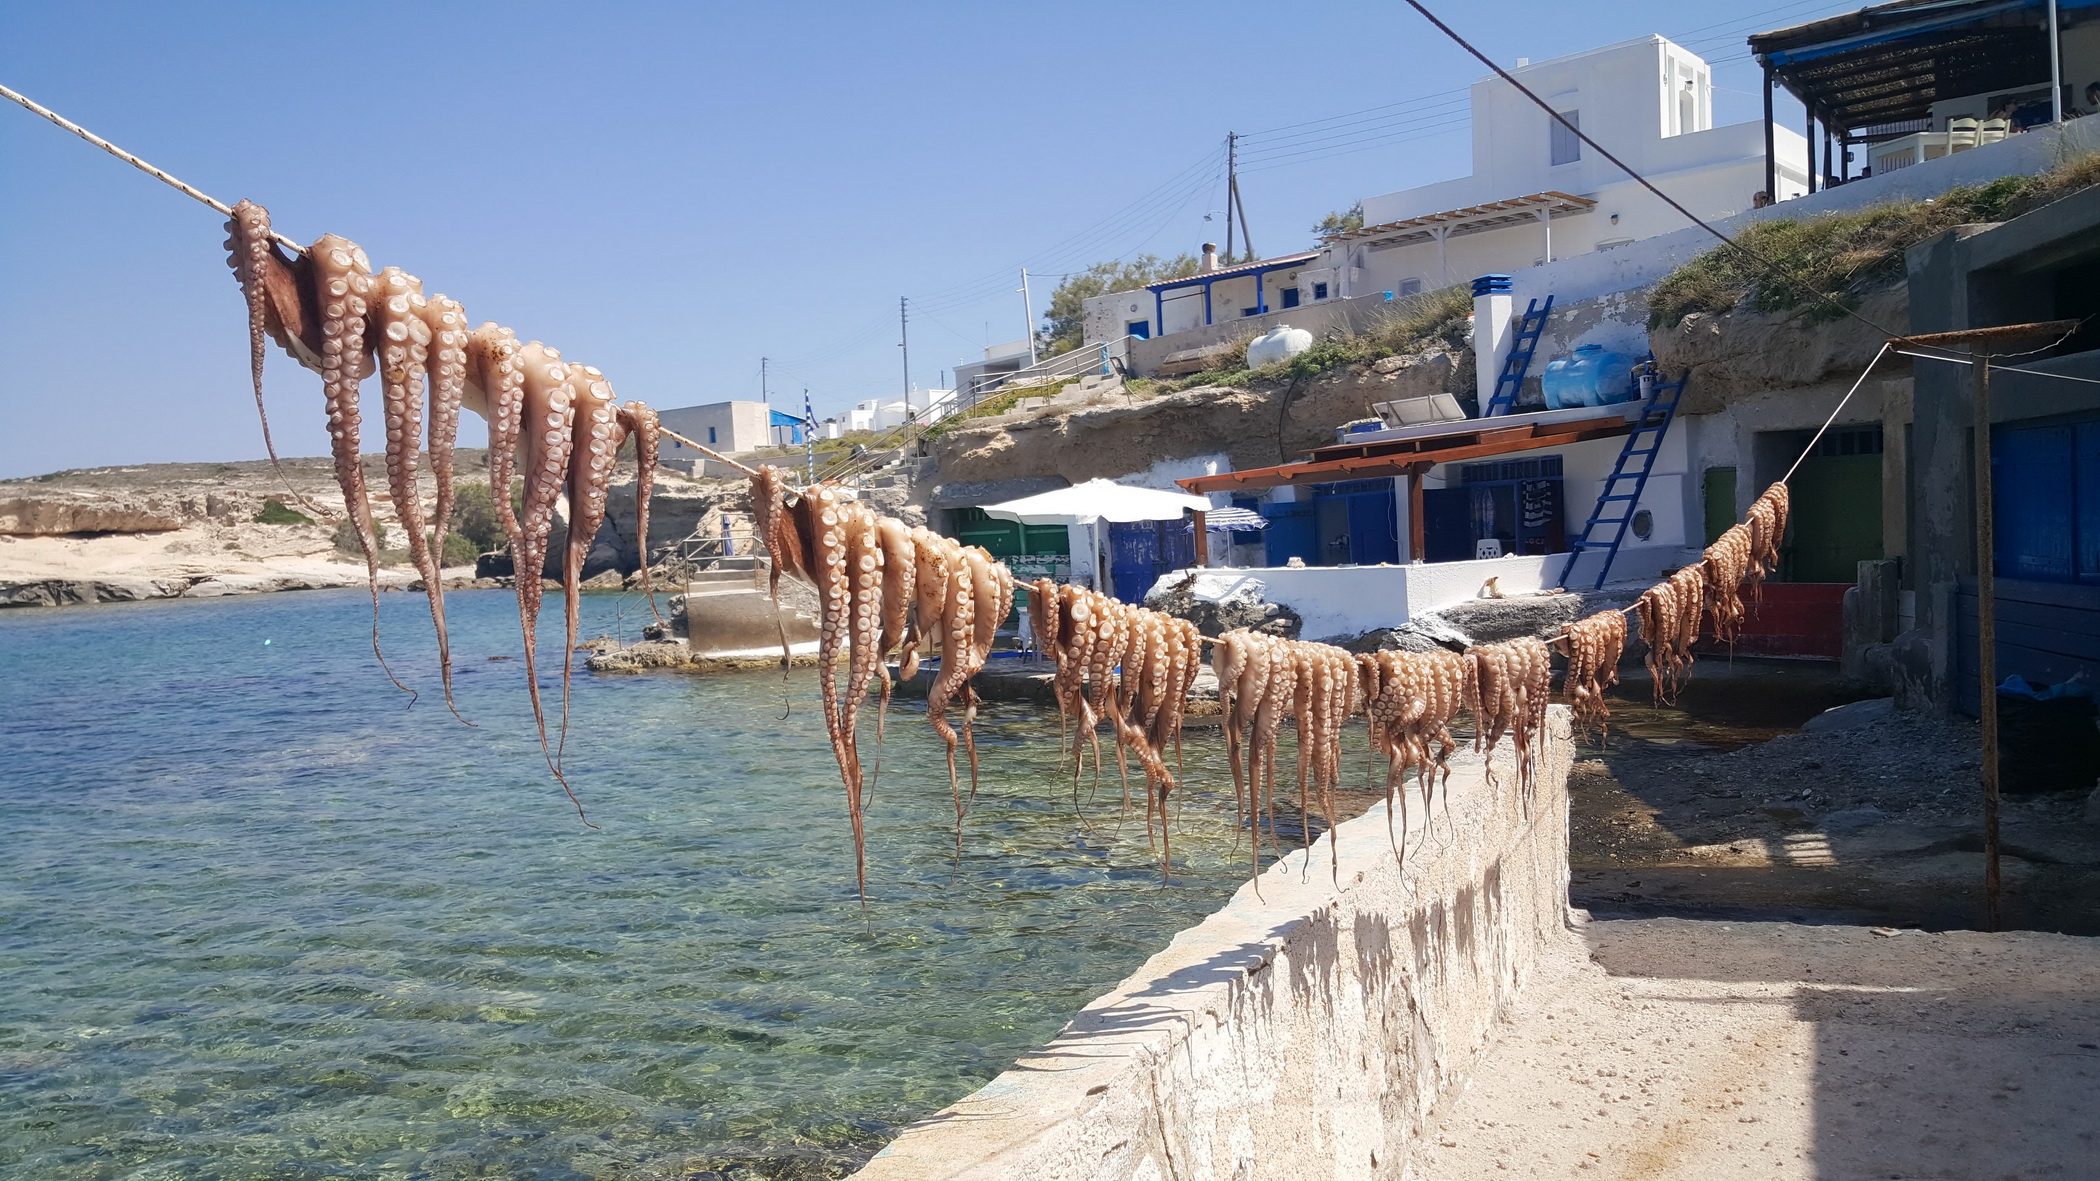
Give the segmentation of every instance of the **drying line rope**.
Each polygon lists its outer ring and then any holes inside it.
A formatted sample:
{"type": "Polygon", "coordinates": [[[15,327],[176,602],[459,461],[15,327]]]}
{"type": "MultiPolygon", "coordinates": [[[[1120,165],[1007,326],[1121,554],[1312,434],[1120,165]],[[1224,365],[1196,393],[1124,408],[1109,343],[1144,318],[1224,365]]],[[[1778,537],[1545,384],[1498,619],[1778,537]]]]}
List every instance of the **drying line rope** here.
{"type": "MultiPolygon", "coordinates": [[[[232,216],[231,207],[146,161],[4,85],[0,85],[0,96],[10,100],[224,215],[232,216]]],[[[298,254],[304,254],[306,247],[280,233],[272,231],[272,237],[298,254]]]]}

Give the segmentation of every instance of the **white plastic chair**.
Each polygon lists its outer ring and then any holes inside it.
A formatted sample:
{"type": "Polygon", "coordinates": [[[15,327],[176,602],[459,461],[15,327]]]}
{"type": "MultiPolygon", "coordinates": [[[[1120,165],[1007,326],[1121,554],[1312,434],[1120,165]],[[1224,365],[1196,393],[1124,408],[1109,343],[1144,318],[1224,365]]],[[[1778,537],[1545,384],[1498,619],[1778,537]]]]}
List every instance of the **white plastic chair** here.
{"type": "Polygon", "coordinates": [[[1985,119],[1979,126],[1977,144],[1989,144],[2004,140],[2010,132],[2010,120],[2002,118],[1985,119]]]}
{"type": "Polygon", "coordinates": [[[1489,537],[1480,539],[1476,542],[1476,560],[1495,559],[1503,556],[1502,546],[1499,538],[1489,537]]]}
{"type": "Polygon", "coordinates": [[[1974,118],[1955,118],[1948,121],[1948,154],[1961,152],[1977,146],[1979,135],[1979,121],[1974,118]]]}

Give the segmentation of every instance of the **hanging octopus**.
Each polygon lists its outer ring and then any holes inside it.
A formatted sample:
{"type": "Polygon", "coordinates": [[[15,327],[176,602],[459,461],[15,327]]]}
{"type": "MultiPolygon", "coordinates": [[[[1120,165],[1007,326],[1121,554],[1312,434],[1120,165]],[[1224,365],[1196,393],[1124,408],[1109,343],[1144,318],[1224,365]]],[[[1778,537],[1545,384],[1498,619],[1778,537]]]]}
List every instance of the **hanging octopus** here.
{"type": "Polygon", "coordinates": [[[1744,615],[1744,606],[1740,590],[1752,564],[1752,539],[1750,529],[1738,523],[1725,531],[1703,553],[1701,567],[1704,579],[1704,612],[1711,621],[1713,635],[1717,641],[1732,644],[1739,634],[1744,615]]]}
{"type": "Polygon", "coordinates": [[[1528,802],[1534,786],[1536,745],[1544,731],[1545,710],[1550,701],[1551,667],[1549,650],[1544,642],[1529,636],[1471,649],[1477,664],[1479,703],[1476,744],[1486,752],[1491,771],[1493,751],[1505,733],[1511,735],[1517,761],[1517,782],[1521,797],[1528,802]]]}
{"type": "Polygon", "coordinates": [[[1780,548],[1786,533],[1789,509],[1788,489],[1784,483],[1774,483],[1759,496],[1748,513],[1747,522],[1751,537],[1750,544],[1751,558],[1747,575],[1754,599],[1761,601],[1761,586],[1766,577],[1777,571],[1780,560],[1780,548]]]}
{"type": "Polygon", "coordinates": [[[1643,642],[1647,645],[1646,665],[1652,677],[1655,701],[1659,705],[1674,702],[1688,676],[1693,659],[1691,648],[1698,639],[1706,581],[1701,565],[1686,566],[1639,597],[1634,608],[1643,642]]]}
{"type": "MultiPolygon", "coordinates": [[[[259,342],[267,336],[304,366],[321,372],[336,475],[347,515],[366,560],[373,605],[373,647],[384,669],[378,634],[378,541],[370,495],[360,462],[362,380],[376,370],[381,378],[389,491],[430,602],[448,705],[452,702],[448,639],[442,599],[440,560],[455,497],[454,455],[462,406],[489,419],[491,492],[512,547],[532,707],[550,768],[568,791],[557,747],[550,747],[537,677],[535,639],[544,564],[557,501],[567,498],[571,528],[564,566],[567,634],[574,648],[581,564],[604,517],[606,492],[621,443],[631,432],[638,440],[637,516],[644,554],[657,429],[655,414],[638,402],[615,408],[609,384],[596,369],[564,363],[558,351],[534,342],[521,345],[510,331],[488,322],[470,332],[463,307],[442,295],[425,297],[421,282],[395,267],[374,274],[364,251],[344,238],[326,234],[295,259],[282,253],[271,238],[267,211],[244,200],[228,221],[230,261],[248,305],[252,368],[261,411],[259,342]],[[425,422],[436,503],[426,518],[415,471],[425,422]],[[526,486],[523,513],[513,512],[508,492],[521,455],[526,486]]],[[[563,733],[569,695],[569,656],[564,654],[563,733]]]]}
{"type": "Polygon", "coordinates": [[[1576,724],[1584,733],[1595,727],[1600,747],[1608,736],[1609,709],[1604,697],[1605,690],[1618,682],[1617,671],[1627,635],[1627,617],[1622,611],[1613,608],[1567,624],[1552,644],[1568,657],[1564,685],[1576,724]]]}
{"type": "Polygon", "coordinates": [[[1449,730],[1462,707],[1480,713],[1475,691],[1477,661],[1473,656],[1438,650],[1421,653],[1383,652],[1358,657],[1358,682],[1370,725],[1371,749],[1386,756],[1389,835],[1397,854],[1403,857],[1406,797],[1402,784],[1404,773],[1413,769],[1422,792],[1425,809],[1433,806],[1437,786],[1450,776],[1449,759],[1459,745],[1449,730]],[[1399,834],[1393,831],[1395,812],[1404,819],[1399,834]]]}
{"type": "Polygon", "coordinates": [[[1258,875],[1261,820],[1266,817],[1274,840],[1275,747],[1284,719],[1296,719],[1301,828],[1309,838],[1310,797],[1317,791],[1331,833],[1335,818],[1331,788],[1340,780],[1340,733],[1358,703],[1356,661],[1347,652],[1329,645],[1289,640],[1237,628],[1217,638],[1213,658],[1239,809],[1252,822],[1254,866],[1258,875]]]}

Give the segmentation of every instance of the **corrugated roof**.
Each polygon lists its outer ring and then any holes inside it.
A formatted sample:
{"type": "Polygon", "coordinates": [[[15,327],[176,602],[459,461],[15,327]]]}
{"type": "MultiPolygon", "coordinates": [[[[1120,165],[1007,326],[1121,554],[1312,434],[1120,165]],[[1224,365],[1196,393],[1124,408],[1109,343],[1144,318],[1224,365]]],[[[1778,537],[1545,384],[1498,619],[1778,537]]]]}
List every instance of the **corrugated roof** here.
{"type": "Polygon", "coordinates": [[[1539,211],[1546,210],[1551,218],[1587,212],[1596,206],[1596,200],[1556,191],[1547,191],[1524,196],[1496,201],[1370,226],[1328,237],[1329,242],[1366,241],[1395,246],[1435,239],[1434,229],[1445,228],[1448,236],[1461,236],[1535,220],[1539,211]]]}
{"type": "MultiPolygon", "coordinates": [[[[1748,37],[1752,52],[1794,96],[1810,107],[1821,121],[1844,130],[1879,128],[1927,118],[1933,102],[1967,95],[2014,91],[2048,83],[2048,67],[2045,0],[1903,0],[1748,37]]],[[[2085,23],[2100,0],[2058,0],[2060,14],[2080,9],[2079,17],[2061,22],[2066,25],[2085,23]]]]}

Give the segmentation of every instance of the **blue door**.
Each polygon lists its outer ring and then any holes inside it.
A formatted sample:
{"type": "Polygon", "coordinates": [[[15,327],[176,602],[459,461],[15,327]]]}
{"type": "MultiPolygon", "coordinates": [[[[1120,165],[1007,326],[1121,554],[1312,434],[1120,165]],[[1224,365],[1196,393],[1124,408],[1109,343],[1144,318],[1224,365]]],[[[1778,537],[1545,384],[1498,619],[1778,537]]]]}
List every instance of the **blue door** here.
{"type": "Polygon", "coordinates": [[[1348,522],[1351,559],[1358,564],[1398,563],[1400,550],[1397,532],[1397,514],[1395,498],[1390,491],[1380,493],[1359,494],[1348,497],[1348,522]]]}
{"type": "Polygon", "coordinates": [[[1140,340],[1150,339],[1151,324],[1149,320],[1127,322],[1126,327],[1126,334],[1140,340]]]}
{"type": "Polygon", "coordinates": [[[1317,564],[1318,538],[1313,503],[1309,501],[1263,504],[1260,512],[1270,522],[1264,533],[1266,545],[1265,564],[1274,567],[1284,566],[1294,556],[1308,565],[1317,564]]]}
{"type": "Polygon", "coordinates": [[[1425,561],[1438,562],[1472,559],[1475,554],[1475,535],[1472,518],[1472,489],[1464,487],[1423,490],[1422,498],[1424,522],[1425,561]]]}
{"type": "Polygon", "coordinates": [[[1146,521],[1109,524],[1110,590],[1114,597],[1126,603],[1142,603],[1145,595],[1164,574],[1194,566],[1193,532],[1184,521],[1146,521]]]}

